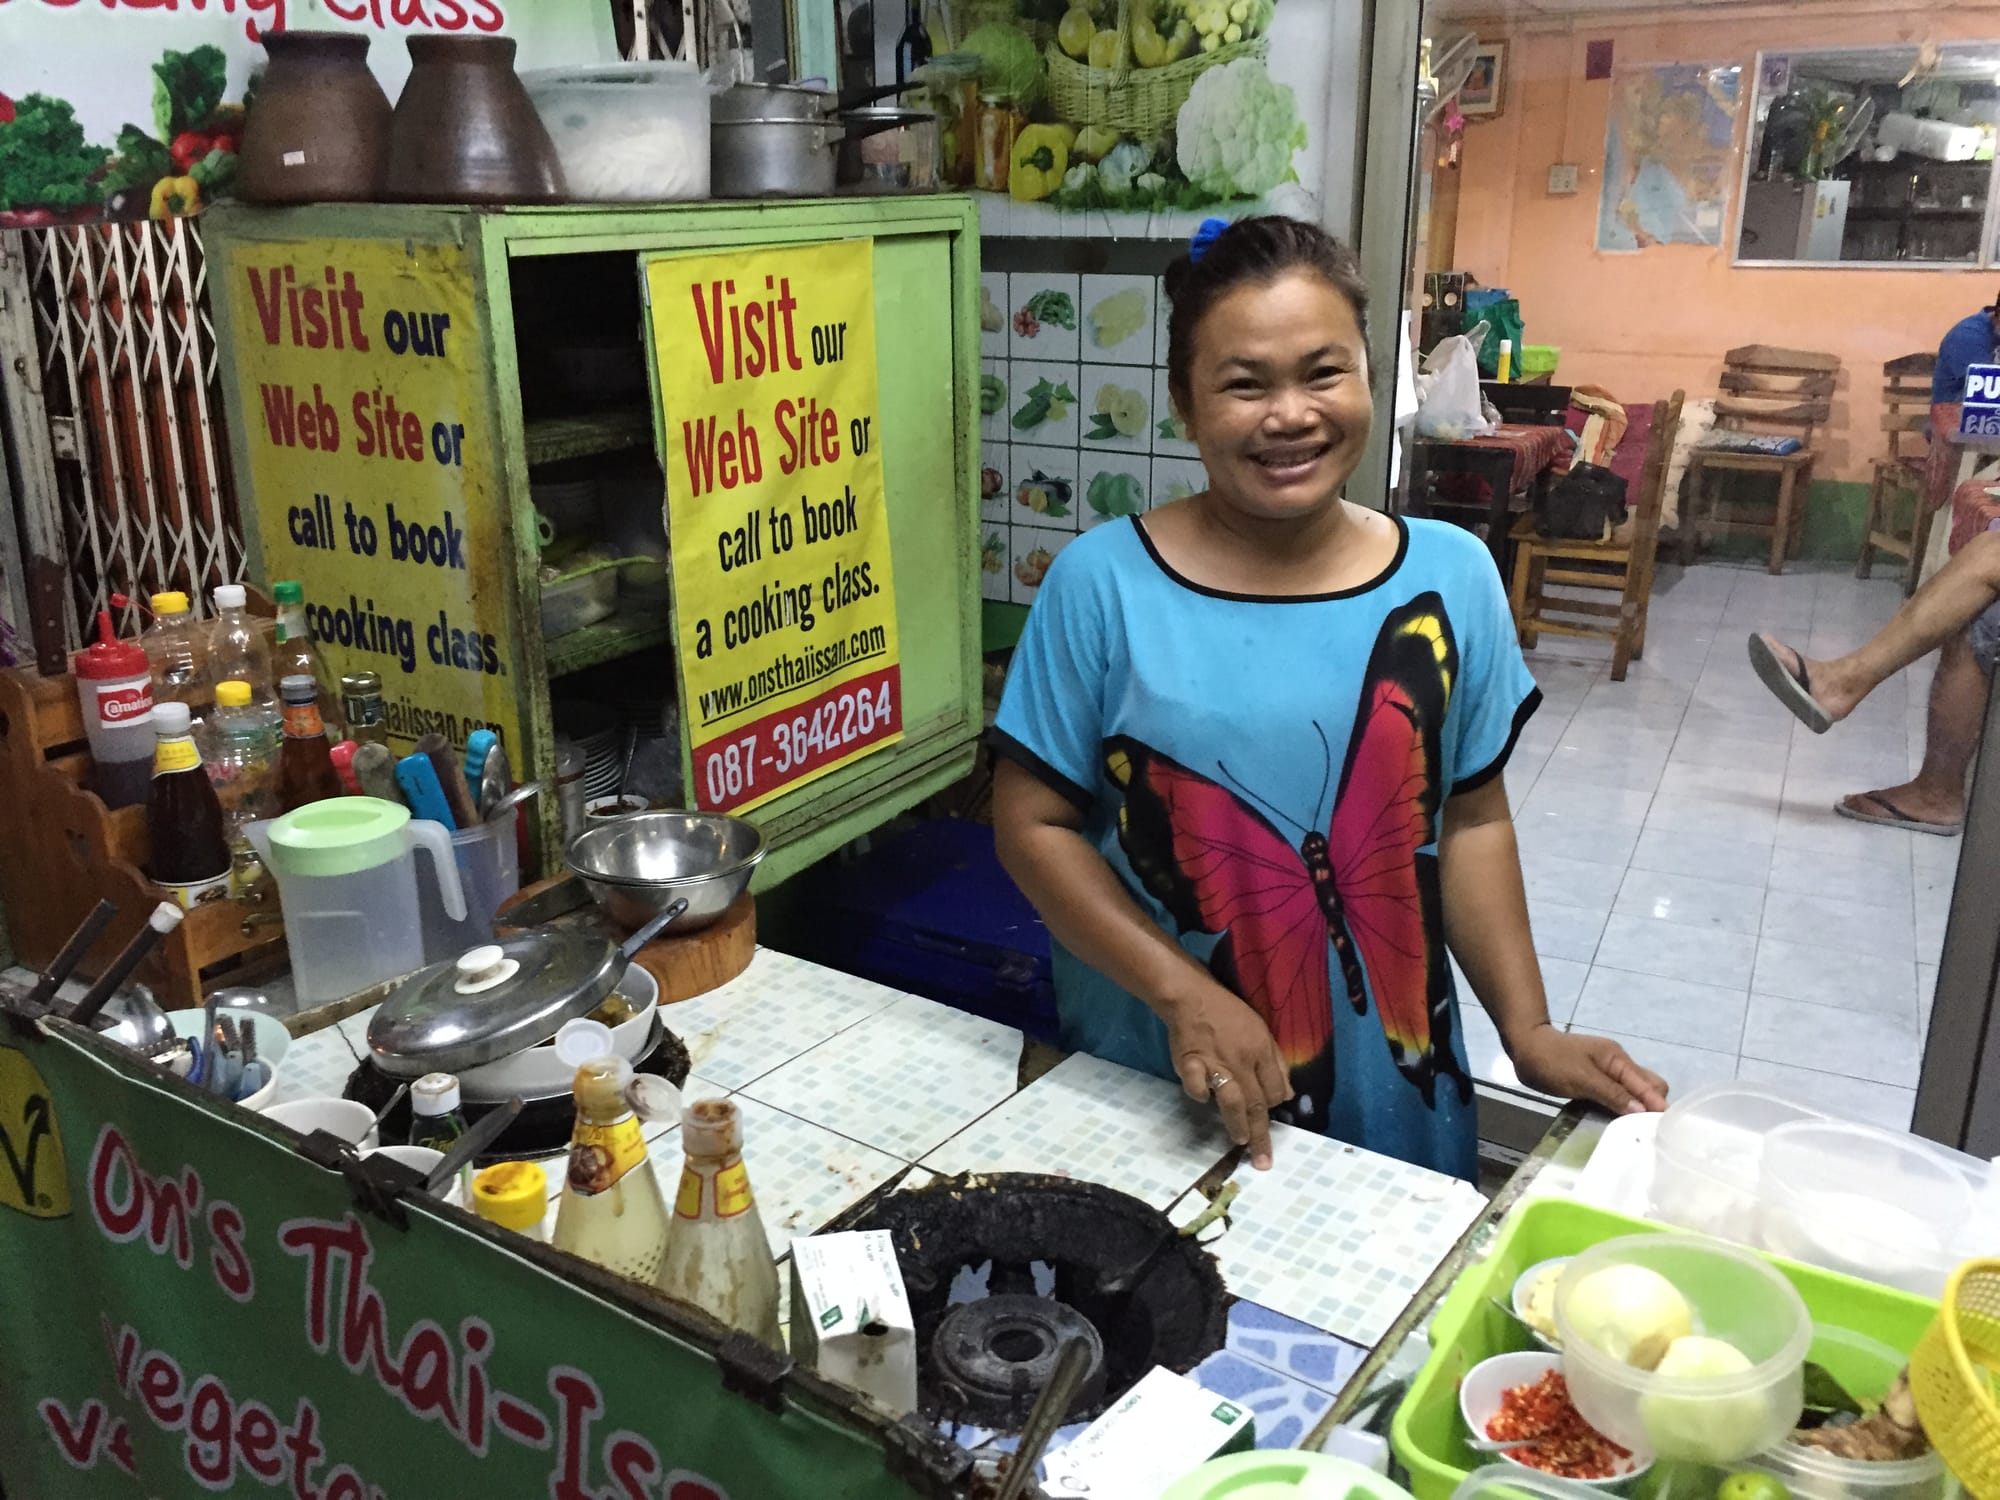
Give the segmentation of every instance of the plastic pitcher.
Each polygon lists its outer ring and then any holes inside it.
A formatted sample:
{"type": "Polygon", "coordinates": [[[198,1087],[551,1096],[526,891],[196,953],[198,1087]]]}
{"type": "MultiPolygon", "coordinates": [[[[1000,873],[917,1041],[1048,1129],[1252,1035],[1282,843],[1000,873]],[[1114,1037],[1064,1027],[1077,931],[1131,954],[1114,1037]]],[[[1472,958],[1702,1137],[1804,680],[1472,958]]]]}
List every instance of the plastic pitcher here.
{"type": "Polygon", "coordinates": [[[457,957],[467,950],[494,941],[496,908],[520,888],[517,822],[511,814],[495,822],[478,824],[448,835],[456,861],[458,881],[463,894],[463,914],[456,917],[446,910],[439,881],[428,872],[418,872],[420,914],[426,963],[433,963],[457,957]]]}
{"type": "Polygon", "coordinates": [[[244,831],[277,880],[297,993],[302,1007],[344,997],[424,966],[425,959],[414,850],[427,849],[444,912],[459,921],[467,910],[448,833],[437,823],[413,820],[407,807],[371,797],[341,797],[312,802],[274,820],[249,824],[244,831]]]}

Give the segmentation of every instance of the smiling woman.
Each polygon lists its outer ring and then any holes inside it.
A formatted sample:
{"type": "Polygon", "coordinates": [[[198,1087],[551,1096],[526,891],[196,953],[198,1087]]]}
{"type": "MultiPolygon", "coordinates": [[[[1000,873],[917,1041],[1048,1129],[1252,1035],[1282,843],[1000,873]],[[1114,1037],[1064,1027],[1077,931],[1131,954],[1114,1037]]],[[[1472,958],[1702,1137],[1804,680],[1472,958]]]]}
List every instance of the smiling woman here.
{"type": "Polygon", "coordinates": [[[1520,728],[1538,703],[1490,557],[1465,531],[1368,512],[1342,499],[1374,418],[1365,348],[1366,294],[1349,251],[1309,224],[1261,217],[1205,229],[1170,275],[1169,393],[1210,477],[1206,491],[1085,534],[1050,564],[1012,665],[997,723],[996,829],[1001,856],[1051,930],[1063,1044],[1179,1080],[1193,1098],[1212,1101],[1259,1167],[1270,1165],[1272,1117],[1468,1178],[1476,1166],[1471,1090],[1446,944],[1484,1000],[1525,1083],[1620,1110],[1664,1107],[1665,1086],[1610,1041],[1558,1031],[1547,1017],[1501,774],[1520,728]]]}

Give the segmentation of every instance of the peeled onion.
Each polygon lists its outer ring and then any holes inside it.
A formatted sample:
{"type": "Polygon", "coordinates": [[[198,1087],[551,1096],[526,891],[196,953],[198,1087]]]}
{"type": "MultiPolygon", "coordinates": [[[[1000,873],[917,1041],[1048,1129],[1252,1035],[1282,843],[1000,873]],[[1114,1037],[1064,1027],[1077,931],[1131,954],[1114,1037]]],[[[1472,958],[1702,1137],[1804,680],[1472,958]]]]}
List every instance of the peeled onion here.
{"type": "Polygon", "coordinates": [[[1663,1275],[1639,1265],[1617,1264],[1590,1273],[1570,1292],[1565,1311],[1573,1332],[1586,1343],[1631,1366],[1649,1371],[1656,1368],[1673,1344],[1693,1333],[1692,1313],[1686,1299],[1663,1275]]]}
{"type": "MultiPolygon", "coordinates": [[[[1731,1396],[1712,1398],[1648,1395],[1641,1399],[1639,1413],[1653,1451],[1661,1455],[1720,1464],[1740,1460],[1770,1441],[1771,1393],[1762,1388],[1731,1396]]],[[[1710,1337],[1690,1336],[1675,1339],[1656,1367],[1658,1376],[1685,1379],[1721,1379],[1751,1371],[1753,1364],[1735,1345],[1710,1337]]]]}

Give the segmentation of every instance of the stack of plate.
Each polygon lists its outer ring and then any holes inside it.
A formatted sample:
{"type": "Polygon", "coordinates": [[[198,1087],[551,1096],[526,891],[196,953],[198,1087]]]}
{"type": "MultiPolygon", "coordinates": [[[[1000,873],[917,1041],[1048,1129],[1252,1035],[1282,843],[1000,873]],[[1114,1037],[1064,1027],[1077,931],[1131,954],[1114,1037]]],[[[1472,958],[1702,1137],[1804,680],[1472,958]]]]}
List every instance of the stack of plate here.
{"type": "Polygon", "coordinates": [[[586,798],[615,794],[622,771],[624,733],[617,716],[601,703],[582,700],[560,700],[552,705],[557,731],[582,750],[586,758],[584,781],[586,798]]]}

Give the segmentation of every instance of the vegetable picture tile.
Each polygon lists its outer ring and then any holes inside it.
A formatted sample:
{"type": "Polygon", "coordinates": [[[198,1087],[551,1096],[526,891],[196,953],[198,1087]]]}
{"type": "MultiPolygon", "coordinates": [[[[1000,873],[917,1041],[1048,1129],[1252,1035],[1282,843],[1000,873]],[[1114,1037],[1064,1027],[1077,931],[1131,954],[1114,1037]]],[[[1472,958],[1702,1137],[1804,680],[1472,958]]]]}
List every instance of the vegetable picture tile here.
{"type": "Polygon", "coordinates": [[[1081,440],[1086,449],[1098,447],[1140,453],[1149,451],[1151,440],[1151,370],[1143,367],[1087,365],[1082,367],[1081,440]]]}
{"type": "Polygon", "coordinates": [[[1083,504],[1079,512],[1083,529],[1143,512],[1147,507],[1150,479],[1150,462],[1145,456],[1088,451],[1083,453],[1080,478],[1083,504]]]}
{"type": "Polygon", "coordinates": [[[1153,408],[1150,414],[1151,450],[1157,455],[1190,459],[1199,458],[1199,449],[1187,435],[1186,430],[1173,408],[1166,369],[1158,368],[1153,371],[1153,408]]]}
{"type": "Polygon", "coordinates": [[[1154,363],[1154,318],[1157,278],[1148,276],[1087,274],[1082,277],[1083,295],[1080,329],[1082,357],[1085,362],[1149,365],[1154,363]]]}
{"type": "Polygon", "coordinates": [[[1151,463],[1151,483],[1149,491],[1149,508],[1155,508],[1200,492],[1208,486],[1204,465],[1195,460],[1156,457],[1151,463]]]}
{"type": "Polygon", "coordinates": [[[1045,527],[1016,524],[1011,527],[1011,602],[1024,605],[1032,604],[1050,564],[1063,547],[1075,539],[1075,534],[1045,527]]]}
{"type": "Polygon", "coordinates": [[[983,523],[980,529],[980,583],[982,600],[1007,604],[1012,600],[1010,527],[1005,524],[983,523]]]}
{"type": "Polygon", "coordinates": [[[1044,526],[1069,532],[1079,529],[1081,493],[1078,483],[1078,454],[1073,450],[1016,444],[1011,448],[1012,468],[1007,494],[1011,521],[1018,525],[1044,526]]]}
{"type": "Polygon", "coordinates": [[[1009,363],[1007,417],[1008,441],[1068,447],[1078,443],[1080,382],[1077,364],[1030,362],[1017,359],[1009,363]]]}
{"type": "Polygon", "coordinates": [[[980,408],[981,416],[980,430],[984,442],[1001,443],[1008,440],[1010,415],[1013,408],[1010,385],[1010,362],[1002,359],[981,359],[980,408]]]}
{"type": "Polygon", "coordinates": [[[1010,353],[1015,360],[1076,360],[1079,352],[1079,316],[1080,278],[1073,274],[1029,272],[1015,272],[1010,277],[1011,299],[1009,314],[1011,338],[1010,353]]]}
{"type": "Polygon", "coordinates": [[[980,275],[981,355],[991,358],[1005,357],[1009,350],[1010,332],[1008,322],[1010,314],[1008,278],[1005,272],[987,271],[980,275]]]}
{"type": "Polygon", "coordinates": [[[983,522],[1004,524],[1010,520],[1012,458],[1010,444],[988,440],[981,444],[981,518],[983,522]]]}

